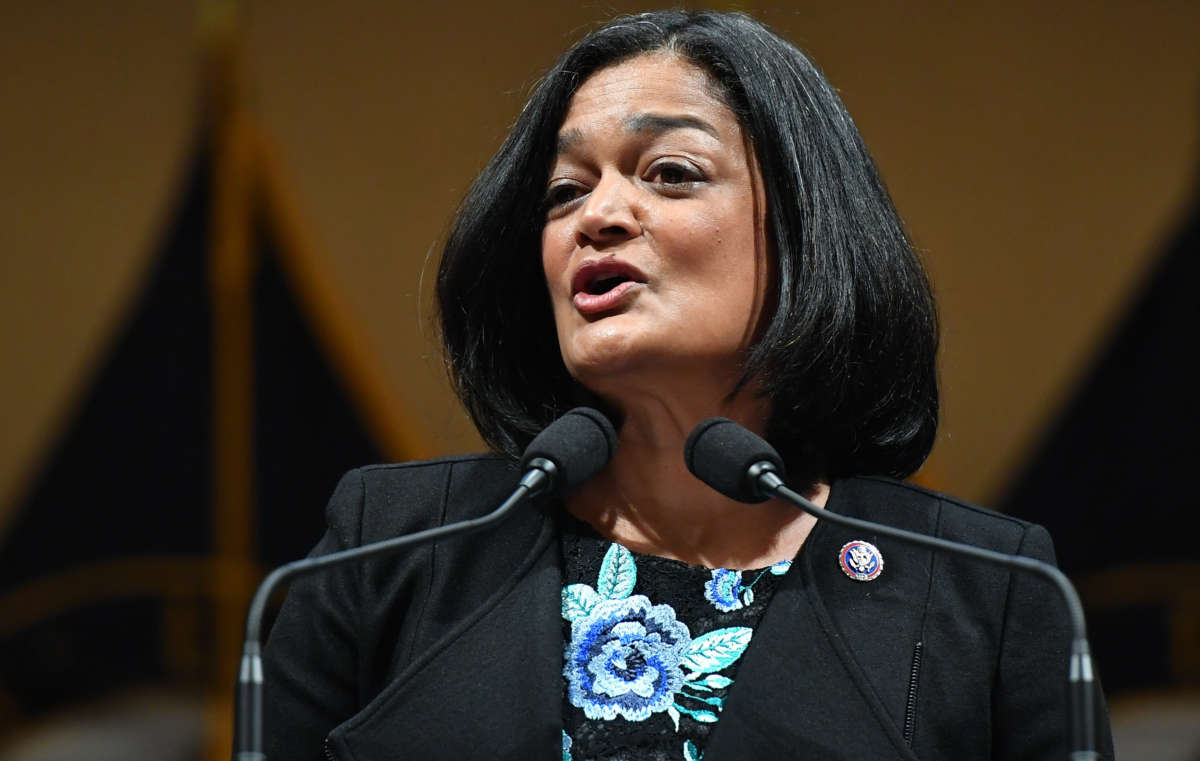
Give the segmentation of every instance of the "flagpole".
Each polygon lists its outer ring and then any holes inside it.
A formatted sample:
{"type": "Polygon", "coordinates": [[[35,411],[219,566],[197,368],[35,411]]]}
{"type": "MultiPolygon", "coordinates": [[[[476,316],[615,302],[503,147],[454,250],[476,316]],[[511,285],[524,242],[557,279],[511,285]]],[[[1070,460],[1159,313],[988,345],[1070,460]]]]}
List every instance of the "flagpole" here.
{"type": "Polygon", "coordinates": [[[241,623],[252,589],[251,581],[235,571],[254,562],[255,485],[254,480],[254,411],[253,282],[252,233],[254,194],[253,126],[243,99],[241,4],[233,0],[205,0],[201,19],[206,49],[206,104],[213,172],[208,266],[212,327],[212,496],[214,639],[216,663],[206,759],[227,759],[232,745],[231,713],[235,666],[239,660],[241,623]]]}

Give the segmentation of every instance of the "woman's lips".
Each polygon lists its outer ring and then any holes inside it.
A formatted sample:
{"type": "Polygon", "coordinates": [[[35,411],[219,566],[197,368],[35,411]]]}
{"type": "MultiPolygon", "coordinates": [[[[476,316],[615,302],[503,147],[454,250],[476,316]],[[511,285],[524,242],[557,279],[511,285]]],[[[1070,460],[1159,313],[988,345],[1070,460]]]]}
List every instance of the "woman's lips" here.
{"type": "Polygon", "coordinates": [[[573,297],[573,302],[577,310],[584,315],[593,315],[614,310],[631,298],[634,292],[645,284],[635,281],[628,280],[601,294],[591,294],[584,291],[576,292],[573,297]]]}
{"type": "Polygon", "coordinates": [[[572,300],[577,310],[587,317],[618,309],[634,297],[640,286],[647,284],[643,273],[631,264],[614,256],[586,260],[582,262],[572,278],[572,300]],[[615,283],[609,288],[610,282],[615,283]]]}

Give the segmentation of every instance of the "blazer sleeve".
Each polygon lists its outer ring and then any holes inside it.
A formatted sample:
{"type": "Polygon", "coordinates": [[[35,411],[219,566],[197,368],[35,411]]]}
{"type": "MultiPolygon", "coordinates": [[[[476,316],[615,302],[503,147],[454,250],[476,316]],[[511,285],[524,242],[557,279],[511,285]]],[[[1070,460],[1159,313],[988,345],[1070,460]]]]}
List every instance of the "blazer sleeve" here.
{"type": "MultiPolygon", "coordinates": [[[[1069,737],[1069,706],[1066,686],[1071,627],[1062,596],[1051,581],[1015,570],[1010,577],[993,698],[994,758],[1009,761],[1048,761],[1067,758],[1069,737]]],[[[1055,564],[1055,557],[1050,534],[1041,526],[1031,524],[1026,527],[1017,553],[1055,564]]],[[[1104,759],[1114,759],[1110,727],[1102,693],[1098,694],[1096,702],[1097,749],[1104,759]]]]}
{"type": "MultiPolygon", "coordinates": [[[[264,656],[264,751],[272,761],[302,761],[324,759],[324,738],[333,727],[355,712],[359,701],[358,688],[359,653],[358,646],[362,564],[351,563],[295,580],[271,630],[264,656]]],[[[365,488],[361,470],[353,470],[343,476],[326,509],[328,530],[309,556],[322,555],[359,545],[365,488]]]]}

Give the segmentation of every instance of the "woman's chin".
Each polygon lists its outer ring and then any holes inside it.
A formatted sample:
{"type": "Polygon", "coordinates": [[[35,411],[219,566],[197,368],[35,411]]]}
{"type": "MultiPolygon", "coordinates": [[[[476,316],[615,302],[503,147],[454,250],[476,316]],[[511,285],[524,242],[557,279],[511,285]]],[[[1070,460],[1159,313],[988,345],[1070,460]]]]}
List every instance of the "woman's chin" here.
{"type": "Polygon", "coordinates": [[[575,379],[589,390],[620,409],[637,399],[646,397],[661,398],[665,395],[679,400],[711,397],[712,405],[719,405],[734,388],[738,379],[736,371],[731,368],[732,362],[717,365],[711,358],[682,356],[665,348],[638,347],[637,350],[581,352],[565,358],[568,370],[575,379]]]}
{"type": "Polygon", "coordinates": [[[560,336],[564,362],[573,375],[582,380],[581,375],[620,373],[634,367],[639,358],[653,350],[653,341],[641,331],[636,330],[622,314],[579,326],[567,337],[560,336]]]}
{"type": "Polygon", "coordinates": [[[616,384],[627,383],[634,377],[646,371],[647,360],[637,352],[614,346],[609,348],[589,347],[585,350],[572,352],[564,356],[564,361],[571,375],[588,388],[598,392],[603,388],[616,384]]]}

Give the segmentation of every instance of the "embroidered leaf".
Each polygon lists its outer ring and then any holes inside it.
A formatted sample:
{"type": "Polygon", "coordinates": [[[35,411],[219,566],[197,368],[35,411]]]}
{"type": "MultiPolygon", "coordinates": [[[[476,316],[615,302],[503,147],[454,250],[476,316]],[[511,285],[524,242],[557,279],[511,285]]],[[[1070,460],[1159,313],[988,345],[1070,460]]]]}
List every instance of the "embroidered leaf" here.
{"type": "Polygon", "coordinates": [[[780,576],[786,574],[793,562],[789,560],[785,560],[774,564],[769,569],[772,575],[780,576]]]}
{"type": "Polygon", "coordinates": [[[678,732],[679,730],[680,713],[678,709],[673,706],[667,708],[666,712],[673,721],[675,731],[678,732]]]}
{"type": "Polygon", "coordinates": [[[684,761],[702,761],[702,756],[694,744],[690,740],[686,740],[683,747],[683,755],[684,761]]]}
{"type": "Polygon", "coordinates": [[[601,599],[622,599],[631,596],[636,582],[636,567],[632,553],[621,545],[613,543],[603,559],[599,574],[596,590],[601,599]]]}
{"type": "Polygon", "coordinates": [[[585,584],[573,584],[563,588],[562,595],[562,616],[568,621],[572,621],[590,612],[600,599],[595,590],[585,584]]]}
{"type": "Polygon", "coordinates": [[[685,674],[684,679],[686,681],[692,681],[697,679],[705,675],[701,672],[696,671],[692,671],[685,674]]]}
{"type": "Polygon", "coordinates": [[[562,735],[562,757],[563,761],[573,761],[570,752],[573,742],[571,738],[563,730],[562,735]]]}
{"type": "Polygon", "coordinates": [[[718,671],[732,664],[743,654],[751,639],[754,630],[747,627],[730,627],[712,631],[693,640],[680,664],[686,669],[703,672],[713,672],[718,671]]]}
{"type": "Polygon", "coordinates": [[[724,702],[724,698],[716,697],[702,697],[697,695],[693,695],[680,691],[678,694],[683,697],[702,702],[706,704],[715,706],[719,709],[722,708],[724,702]]]}
{"type": "Polygon", "coordinates": [[[692,717],[696,720],[703,723],[715,723],[718,719],[715,713],[703,710],[695,711],[685,708],[677,703],[673,705],[673,709],[682,714],[686,714],[692,717]]]}
{"type": "Polygon", "coordinates": [[[755,598],[752,588],[744,588],[742,594],[742,600],[744,605],[748,605],[752,604],[755,598]]]}
{"type": "Polygon", "coordinates": [[[685,692],[685,690],[692,690],[698,692],[711,692],[715,689],[727,687],[733,683],[732,679],[717,674],[713,674],[701,681],[685,682],[679,689],[678,693],[689,697],[699,697],[685,692]]]}

